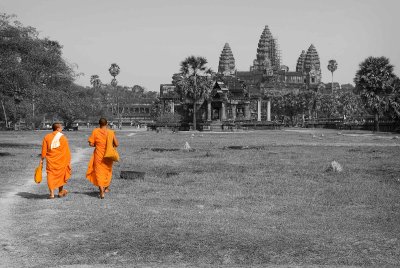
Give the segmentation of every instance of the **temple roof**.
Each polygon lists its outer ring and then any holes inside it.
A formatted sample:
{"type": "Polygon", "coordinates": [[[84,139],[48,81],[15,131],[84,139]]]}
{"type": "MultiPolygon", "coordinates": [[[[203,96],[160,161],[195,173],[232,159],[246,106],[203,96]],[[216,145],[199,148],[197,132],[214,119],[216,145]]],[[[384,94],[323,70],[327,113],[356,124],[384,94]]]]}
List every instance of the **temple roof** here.
{"type": "Polygon", "coordinates": [[[303,73],[301,72],[291,72],[293,71],[286,72],[282,71],[278,73],[281,75],[288,76],[303,76],[303,73]]]}

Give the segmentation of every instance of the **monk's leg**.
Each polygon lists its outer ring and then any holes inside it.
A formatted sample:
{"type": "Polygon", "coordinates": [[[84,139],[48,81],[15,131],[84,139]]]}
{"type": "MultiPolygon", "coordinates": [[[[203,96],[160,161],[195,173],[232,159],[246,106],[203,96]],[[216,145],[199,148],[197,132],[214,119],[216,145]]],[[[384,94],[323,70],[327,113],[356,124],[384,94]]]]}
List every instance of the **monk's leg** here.
{"type": "Polygon", "coordinates": [[[100,194],[99,192],[99,196],[102,200],[104,197],[104,187],[100,186],[99,185],[99,190],[100,194]]]}
{"type": "Polygon", "coordinates": [[[64,187],[62,186],[60,187],[59,188],[59,192],[58,196],[61,197],[63,197],[67,195],[68,191],[62,188],[64,187]]]}
{"type": "Polygon", "coordinates": [[[54,199],[54,190],[53,189],[49,189],[50,193],[49,195],[49,199],[54,199]]]}

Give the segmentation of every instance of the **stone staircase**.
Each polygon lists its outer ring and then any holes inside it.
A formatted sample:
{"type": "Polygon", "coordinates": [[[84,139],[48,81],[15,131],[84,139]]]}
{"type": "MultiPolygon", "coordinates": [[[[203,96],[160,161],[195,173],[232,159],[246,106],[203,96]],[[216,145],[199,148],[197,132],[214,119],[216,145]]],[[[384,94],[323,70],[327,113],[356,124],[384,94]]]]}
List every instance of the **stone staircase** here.
{"type": "Polygon", "coordinates": [[[222,132],[222,122],[220,121],[212,121],[210,125],[211,131],[216,132],[222,132]]]}

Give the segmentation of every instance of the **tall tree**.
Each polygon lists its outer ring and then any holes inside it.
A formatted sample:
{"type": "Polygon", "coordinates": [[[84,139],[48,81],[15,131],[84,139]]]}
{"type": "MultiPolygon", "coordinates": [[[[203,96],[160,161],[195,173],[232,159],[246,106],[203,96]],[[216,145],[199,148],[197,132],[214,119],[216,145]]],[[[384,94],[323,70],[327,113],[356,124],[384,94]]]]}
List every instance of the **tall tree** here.
{"type": "Polygon", "coordinates": [[[334,88],[333,81],[334,81],[333,78],[333,74],[337,69],[338,65],[336,60],[332,59],[330,61],[329,59],[328,65],[327,67],[330,72],[331,72],[332,76],[331,91],[332,89],[331,93],[333,93],[333,86],[334,88]]]}
{"type": "Polygon", "coordinates": [[[90,78],[90,83],[94,89],[98,89],[101,85],[102,84],[100,79],[98,75],[92,75],[90,78]]]}
{"type": "Polygon", "coordinates": [[[91,100],[87,90],[84,88],[75,84],[70,85],[60,89],[52,90],[46,89],[46,95],[49,97],[40,100],[46,103],[40,106],[43,112],[54,115],[64,121],[65,125],[71,125],[75,120],[80,119],[87,119],[91,114],[91,100]]]}
{"type": "Polygon", "coordinates": [[[197,115],[196,116],[197,108],[197,102],[202,98],[209,94],[212,86],[212,81],[211,76],[212,72],[211,69],[206,66],[207,62],[206,58],[194,56],[190,56],[180,63],[180,75],[174,76],[174,80],[173,82],[177,87],[181,94],[185,99],[189,99],[193,104],[193,128],[195,131],[197,127],[196,123],[197,115]]]}
{"type": "MultiPolygon", "coordinates": [[[[53,88],[72,83],[74,76],[73,68],[62,58],[62,47],[57,41],[49,40],[48,38],[40,39],[35,28],[28,26],[23,26],[19,21],[12,21],[14,16],[4,14],[0,14],[0,61],[2,64],[0,66],[0,95],[13,97],[15,105],[13,122],[18,118],[17,109],[23,101],[31,103],[31,109],[32,117],[35,118],[35,105],[37,102],[37,97],[44,88],[53,88]]],[[[21,105],[21,107],[30,107],[25,105],[21,105]]]]}
{"type": "Polygon", "coordinates": [[[136,95],[141,96],[143,94],[144,94],[145,89],[143,89],[145,88],[139,85],[134,85],[132,88],[132,93],[133,91],[136,95]]]}
{"type": "Polygon", "coordinates": [[[390,102],[390,98],[394,91],[396,77],[393,71],[394,67],[390,63],[388,58],[384,57],[368,57],[359,65],[359,69],[356,73],[354,80],[356,86],[355,91],[361,98],[367,109],[374,115],[375,131],[379,131],[379,116],[389,109],[390,102]]]}

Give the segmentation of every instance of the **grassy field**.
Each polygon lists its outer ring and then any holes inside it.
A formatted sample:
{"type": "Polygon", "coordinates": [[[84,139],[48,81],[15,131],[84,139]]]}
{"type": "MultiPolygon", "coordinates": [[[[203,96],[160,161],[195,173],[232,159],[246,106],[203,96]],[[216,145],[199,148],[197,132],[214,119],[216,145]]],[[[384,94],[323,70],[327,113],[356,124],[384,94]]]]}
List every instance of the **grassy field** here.
{"type": "Polygon", "coordinates": [[[233,266],[298,265],[367,266],[400,265],[400,140],[397,135],[365,132],[290,129],[286,131],[282,130],[229,133],[166,133],[119,131],[121,162],[115,165],[111,191],[104,200],[97,199],[97,191],[84,177],[91,150],[87,146],[88,131],[67,132],[74,155],[73,175],[67,187],[71,193],[64,199],[47,200],[46,182],[34,186],[32,176],[40,151],[40,144],[45,132],[0,132],[1,189],[0,200],[7,198],[13,202],[3,202],[3,211],[7,205],[9,221],[3,227],[0,250],[10,264],[34,267],[72,265],[130,266],[134,264],[152,266],[233,266]],[[146,172],[144,180],[123,180],[118,177],[121,169],[146,172]],[[338,161],[343,167],[343,172],[326,171],[332,160],[338,161]],[[186,141],[195,150],[190,152],[182,150],[186,141]]]}

